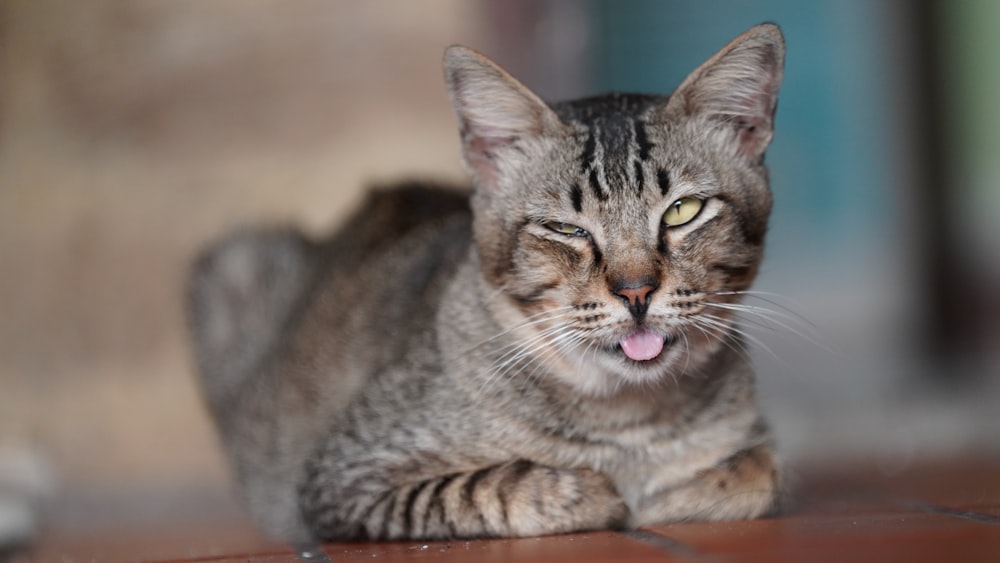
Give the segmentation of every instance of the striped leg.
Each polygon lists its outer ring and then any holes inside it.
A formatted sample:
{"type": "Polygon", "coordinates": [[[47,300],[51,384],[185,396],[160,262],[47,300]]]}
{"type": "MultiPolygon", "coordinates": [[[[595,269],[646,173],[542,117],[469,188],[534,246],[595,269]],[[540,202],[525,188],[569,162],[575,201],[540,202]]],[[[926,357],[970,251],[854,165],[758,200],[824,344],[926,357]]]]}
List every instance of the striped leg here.
{"type": "Polygon", "coordinates": [[[319,537],[326,539],[357,539],[386,540],[532,536],[586,530],[621,527],[627,521],[628,511],[607,476],[588,470],[555,469],[523,460],[519,460],[468,472],[450,474],[385,490],[349,493],[352,487],[343,487],[340,491],[324,490],[321,476],[314,471],[303,490],[302,500],[305,517],[319,537]]]}

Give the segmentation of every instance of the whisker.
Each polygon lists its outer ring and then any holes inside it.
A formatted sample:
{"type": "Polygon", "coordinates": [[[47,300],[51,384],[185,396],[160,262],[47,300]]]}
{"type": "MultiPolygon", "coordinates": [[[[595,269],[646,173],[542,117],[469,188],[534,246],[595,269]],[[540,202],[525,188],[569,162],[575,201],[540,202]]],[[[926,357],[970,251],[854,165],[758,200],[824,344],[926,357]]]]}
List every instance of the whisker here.
{"type": "Polygon", "coordinates": [[[778,362],[785,363],[767,344],[765,344],[761,339],[741,328],[721,317],[708,313],[704,313],[698,317],[698,320],[717,324],[722,330],[736,334],[764,350],[778,362]]]}
{"type": "Polygon", "coordinates": [[[558,349],[563,349],[567,341],[580,340],[579,336],[575,334],[572,328],[564,324],[559,324],[544,330],[527,340],[514,342],[506,347],[511,349],[494,361],[490,369],[490,375],[481,388],[485,393],[495,383],[510,376],[513,372],[518,371],[522,373],[534,365],[534,369],[527,374],[528,380],[533,379],[543,364],[543,360],[547,359],[558,349]]]}
{"type": "Polygon", "coordinates": [[[746,343],[738,339],[731,333],[718,327],[705,323],[704,327],[700,322],[706,319],[698,319],[697,322],[692,321],[691,326],[701,332],[709,341],[716,341],[722,344],[742,358],[749,360],[750,356],[749,350],[746,343]]]}
{"type": "Polygon", "coordinates": [[[838,354],[831,346],[822,341],[823,336],[815,331],[806,332],[807,327],[798,327],[792,324],[797,318],[784,314],[780,311],[776,311],[764,308],[742,304],[728,304],[709,302],[704,302],[705,307],[734,311],[747,315],[743,319],[765,329],[774,330],[774,326],[761,323],[753,323],[749,315],[753,315],[767,323],[771,323],[783,329],[832,354],[838,354]]]}
{"type": "Polygon", "coordinates": [[[573,309],[573,306],[563,306],[536,313],[525,318],[525,321],[520,324],[513,326],[470,347],[466,352],[471,351],[517,330],[556,319],[566,316],[566,312],[573,309]]]}
{"type": "MultiPolygon", "coordinates": [[[[744,290],[744,291],[710,292],[708,295],[730,295],[751,297],[765,302],[777,307],[789,315],[793,316],[801,322],[814,328],[818,328],[812,321],[792,308],[778,301],[778,299],[788,299],[783,296],[774,292],[744,290]]],[[[792,305],[799,307],[801,306],[789,299],[792,305]]]]}
{"type": "Polygon", "coordinates": [[[544,365],[544,361],[550,358],[562,350],[565,354],[565,342],[580,339],[574,332],[571,327],[564,327],[563,331],[548,342],[549,346],[533,353],[532,361],[528,363],[525,367],[535,364],[531,372],[525,376],[528,381],[534,381],[538,379],[539,372],[544,365]]]}
{"type": "Polygon", "coordinates": [[[505,345],[493,351],[495,353],[500,354],[494,361],[494,363],[502,363],[509,357],[513,355],[517,355],[519,350],[523,347],[532,345],[535,343],[543,340],[549,336],[560,332],[566,328],[560,324],[545,329],[524,340],[516,340],[505,345]]]}
{"type": "MultiPolygon", "coordinates": [[[[684,377],[690,365],[691,353],[692,353],[690,341],[685,331],[680,331],[680,334],[683,339],[685,350],[685,363],[680,372],[680,378],[684,377]]],[[[678,385],[678,376],[671,369],[671,374],[673,377],[675,385],[678,385]]]]}
{"type": "MultiPolygon", "coordinates": [[[[515,337],[510,341],[489,351],[494,354],[502,352],[519,346],[524,343],[538,338],[543,335],[549,334],[553,332],[561,330],[562,324],[558,322],[561,317],[555,317],[544,319],[546,321],[556,321],[556,324],[542,329],[536,332],[529,337],[520,339],[515,337]]],[[[531,323],[535,325],[539,323],[531,323]]]]}
{"type": "Polygon", "coordinates": [[[515,369],[526,360],[530,363],[533,357],[532,352],[544,345],[545,334],[539,334],[528,340],[514,342],[499,351],[508,350],[493,361],[489,368],[489,375],[482,385],[484,391],[491,387],[493,383],[503,379],[507,374],[515,369]]]}
{"type": "Polygon", "coordinates": [[[771,317],[781,318],[791,322],[804,323],[814,328],[816,327],[801,317],[801,316],[767,308],[743,303],[722,303],[707,301],[703,304],[724,308],[729,308],[733,310],[752,312],[762,315],[768,315],[771,317]]]}

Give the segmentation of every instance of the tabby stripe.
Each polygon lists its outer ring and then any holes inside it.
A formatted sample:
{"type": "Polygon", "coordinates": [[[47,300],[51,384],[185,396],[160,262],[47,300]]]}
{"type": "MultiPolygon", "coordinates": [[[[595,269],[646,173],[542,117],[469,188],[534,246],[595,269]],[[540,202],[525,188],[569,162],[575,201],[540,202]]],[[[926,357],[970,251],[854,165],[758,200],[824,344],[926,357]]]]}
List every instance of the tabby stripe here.
{"type": "Polygon", "coordinates": [[[482,510],[475,501],[474,493],[476,488],[483,479],[492,472],[496,470],[499,466],[490,466],[478,470],[472,473],[468,478],[462,489],[462,500],[477,518],[479,522],[479,529],[485,531],[487,528],[486,520],[482,510]]]}
{"type": "Polygon", "coordinates": [[[659,238],[658,243],[657,249],[660,254],[664,256],[669,256],[670,254],[669,248],[667,246],[666,233],[661,230],[661,233],[659,238]]]}
{"type": "Polygon", "coordinates": [[[751,268],[747,266],[736,266],[717,263],[718,264],[712,264],[709,268],[710,270],[719,272],[727,278],[727,281],[732,281],[738,279],[745,278],[750,273],[751,268]]]}
{"type": "Polygon", "coordinates": [[[535,466],[532,462],[522,459],[518,459],[507,467],[507,474],[499,482],[497,488],[497,493],[503,522],[505,527],[510,528],[508,511],[508,507],[511,496],[523,477],[535,466]]]}
{"type": "Polygon", "coordinates": [[[462,489],[462,500],[469,506],[475,508],[474,495],[475,489],[479,482],[484,478],[497,467],[495,466],[490,466],[478,470],[474,472],[469,476],[462,489]]]}
{"type": "Polygon", "coordinates": [[[571,195],[572,203],[574,210],[578,213],[582,213],[582,191],[578,183],[572,186],[571,195]]]}
{"type": "Polygon", "coordinates": [[[520,294],[511,294],[512,297],[520,304],[524,306],[532,305],[541,299],[542,296],[547,292],[559,286],[557,283],[545,283],[536,287],[529,293],[524,295],[520,294]]]}
{"type": "Polygon", "coordinates": [[[377,539],[389,539],[390,528],[391,524],[394,519],[398,498],[398,491],[392,491],[387,498],[388,502],[383,514],[380,531],[377,539]]]}
{"type": "Polygon", "coordinates": [[[409,537],[413,536],[413,526],[414,508],[418,497],[432,480],[425,480],[413,486],[407,497],[406,503],[403,516],[404,516],[403,529],[404,536],[409,537]]]}
{"type": "Polygon", "coordinates": [[[657,181],[662,195],[665,197],[670,189],[671,185],[669,174],[666,170],[661,168],[657,170],[657,181]]]}
{"type": "Polygon", "coordinates": [[[358,531],[358,539],[374,539],[370,533],[368,525],[374,511],[378,508],[381,503],[385,502],[392,493],[392,491],[384,491],[376,497],[372,503],[367,506],[355,521],[360,523],[358,531]]]}
{"type": "Polygon", "coordinates": [[[642,166],[642,162],[638,160],[633,161],[636,184],[638,194],[641,195],[644,193],[644,174],[642,166]]]}
{"type": "Polygon", "coordinates": [[[597,137],[600,131],[594,124],[588,128],[588,134],[583,153],[581,157],[581,170],[588,173],[588,179],[590,187],[597,198],[601,201],[606,201],[608,197],[608,193],[601,185],[598,173],[598,165],[596,157],[596,151],[598,142],[597,137]]]}
{"type": "MultiPolygon", "coordinates": [[[[763,245],[766,232],[766,223],[755,222],[751,224],[748,220],[746,211],[734,214],[737,220],[737,227],[745,242],[755,246],[759,246],[763,245]]],[[[733,200],[729,197],[721,194],[714,196],[727,205],[733,205],[733,200]]]]}
{"type": "Polygon", "coordinates": [[[604,192],[603,188],[601,187],[596,168],[591,168],[589,174],[589,178],[588,178],[590,186],[596,197],[601,201],[606,201],[608,198],[608,194],[604,192]]]}
{"type": "MultiPolygon", "coordinates": [[[[425,510],[423,519],[424,521],[425,529],[429,527],[429,523],[435,511],[437,512],[438,521],[443,528],[446,524],[446,517],[442,494],[445,488],[461,475],[460,473],[454,473],[440,478],[431,493],[431,497],[425,510]]],[[[450,522],[447,522],[450,528],[450,522]]]]}
{"type": "Polygon", "coordinates": [[[595,240],[592,237],[588,240],[590,241],[593,255],[593,263],[594,267],[598,266],[602,263],[603,259],[603,255],[597,244],[595,240]]]}
{"type": "Polygon", "coordinates": [[[587,138],[581,158],[581,171],[585,171],[589,168],[593,169],[596,147],[596,132],[593,128],[589,128],[587,138]]]}
{"type": "Polygon", "coordinates": [[[645,124],[640,121],[634,121],[635,137],[639,150],[639,159],[644,162],[644,161],[648,160],[653,145],[649,140],[645,130],[645,124]]]}

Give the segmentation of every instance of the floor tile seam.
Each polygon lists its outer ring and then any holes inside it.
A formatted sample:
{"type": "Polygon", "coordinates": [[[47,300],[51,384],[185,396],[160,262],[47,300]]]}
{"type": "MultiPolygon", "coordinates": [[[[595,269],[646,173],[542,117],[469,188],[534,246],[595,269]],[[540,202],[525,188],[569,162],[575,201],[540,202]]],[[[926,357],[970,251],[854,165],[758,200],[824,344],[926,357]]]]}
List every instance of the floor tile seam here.
{"type": "Polygon", "coordinates": [[[668,536],[643,528],[620,531],[616,533],[644,544],[672,557],[678,558],[689,559],[697,558],[700,561],[716,561],[717,559],[712,557],[705,553],[700,551],[693,547],[668,536]]]}
{"type": "Polygon", "coordinates": [[[1000,524],[1000,516],[993,515],[981,512],[970,510],[964,510],[953,508],[939,504],[923,501],[909,501],[904,504],[909,508],[917,511],[979,522],[983,523],[996,525],[1000,524]]]}

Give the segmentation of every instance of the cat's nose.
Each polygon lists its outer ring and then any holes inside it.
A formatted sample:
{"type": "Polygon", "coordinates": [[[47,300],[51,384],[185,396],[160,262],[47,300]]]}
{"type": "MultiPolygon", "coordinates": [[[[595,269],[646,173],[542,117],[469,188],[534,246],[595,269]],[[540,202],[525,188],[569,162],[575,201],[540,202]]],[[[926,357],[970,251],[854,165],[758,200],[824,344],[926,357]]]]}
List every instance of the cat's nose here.
{"type": "Polygon", "coordinates": [[[632,314],[637,318],[641,318],[645,314],[649,304],[651,294],[657,289],[657,285],[641,282],[636,283],[623,284],[614,288],[614,294],[624,301],[632,314]]]}

